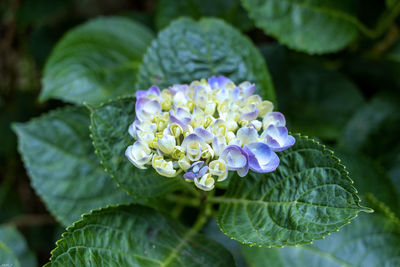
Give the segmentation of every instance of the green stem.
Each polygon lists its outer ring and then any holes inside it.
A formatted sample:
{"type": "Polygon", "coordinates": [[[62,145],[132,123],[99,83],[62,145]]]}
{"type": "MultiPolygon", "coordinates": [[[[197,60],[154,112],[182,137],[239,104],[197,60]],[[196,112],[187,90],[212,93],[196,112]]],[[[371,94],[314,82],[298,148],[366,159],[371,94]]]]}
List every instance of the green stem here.
{"type": "Polygon", "coordinates": [[[186,182],[184,179],[181,179],[181,181],[185,188],[189,190],[189,192],[193,194],[194,196],[199,197],[200,197],[200,194],[193,184],[193,183],[186,182]]]}
{"type": "Polygon", "coordinates": [[[183,203],[177,203],[173,209],[171,213],[171,216],[176,219],[179,217],[183,210],[185,206],[183,203]]]}
{"type": "Polygon", "coordinates": [[[225,201],[225,197],[221,196],[222,197],[214,197],[212,196],[210,197],[206,200],[210,203],[218,203],[225,202],[224,199],[225,201]]]}
{"type": "Polygon", "coordinates": [[[385,12],[379,21],[377,26],[374,32],[375,32],[375,38],[376,38],[383,34],[387,28],[391,25],[400,12],[400,1],[396,1],[398,2],[392,6],[387,12],[385,12]]]}
{"type": "Polygon", "coordinates": [[[207,194],[205,191],[204,199],[203,197],[201,201],[202,205],[204,202],[204,207],[192,227],[191,230],[197,232],[201,230],[212,214],[212,203],[211,203],[207,201],[210,196],[212,198],[214,194],[214,191],[212,191],[207,194]]]}
{"type": "Polygon", "coordinates": [[[200,206],[200,199],[198,198],[191,198],[186,196],[180,195],[176,195],[172,194],[166,196],[166,199],[172,202],[174,202],[185,206],[198,207],[200,206]]]}
{"type": "Polygon", "coordinates": [[[208,220],[208,216],[204,216],[206,215],[201,213],[200,214],[196,221],[192,227],[191,230],[197,232],[198,232],[202,229],[204,225],[208,220]]]}
{"type": "Polygon", "coordinates": [[[370,29],[367,27],[362,23],[358,21],[356,24],[361,32],[368,37],[374,39],[380,37],[393,22],[400,12],[400,1],[398,1],[391,7],[385,12],[383,14],[380,18],[375,28],[374,29],[370,29]]]}

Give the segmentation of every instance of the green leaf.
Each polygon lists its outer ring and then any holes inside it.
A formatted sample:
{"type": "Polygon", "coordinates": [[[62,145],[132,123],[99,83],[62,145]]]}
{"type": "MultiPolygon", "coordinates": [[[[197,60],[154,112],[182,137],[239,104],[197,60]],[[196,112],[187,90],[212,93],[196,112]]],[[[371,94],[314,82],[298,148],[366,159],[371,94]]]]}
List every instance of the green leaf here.
{"type": "Polygon", "coordinates": [[[363,27],[356,17],[352,13],[352,1],[340,0],[327,0],[323,1],[311,0],[242,0],[244,7],[249,12],[249,16],[253,19],[257,27],[263,29],[266,33],[275,37],[282,43],[293,49],[305,52],[318,54],[338,51],[347,46],[358,37],[358,27],[363,27]]]}
{"type": "Polygon", "coordinates": [[[8,264],[12,264],[11,267],[21,266],[24,267],[37,267],[37,261],[35,256],[33,252],[28,248],[27,243],[25,239],[18,231],[15,227],[11,226],[0,226],[0,263],[3,265],[8,264]],[[8,254],[8,256],[5,255],[8,254]]]}
{"type": "Polygon", "coordinates": [[[360,207],[356,189],[352,186],[352,182],[344,168],[330,150],[314,141],[295,134],[296,143],[292,148],[280,153],[280,164],[276,171],[268,174],[259,174],[251,172],[244,178],[235,176],[223,197],[210,198],[215,202],[220,203],[218,218],[218,223],[222,231],[229,236],[245,244],[264,246],[284,246],[308,243],[315,239],[319,239],[345,225],[361,211],[367,211],[367,209],[360,207]]]}
{"type": "MultiPolygon", "coordinates": [[[[400,200],[400,146],[397,146],[397,150],[393,157],[393,159],[390,165],[388,170],[388,174],[393,183],[394,184],[398,195],[400,200]]],[[[400,215],[400,207],[398,210],[400,215]]]]}
{"type": "Polygon", "coordinates": [[[51,266],[166,266],[234,266],[233,258],[227,250],[217,243],[204,237],[185,227],[178,222],[157,212],[152,209],[136,205],[122,206],[110,207],[95,211],[88,215],[84,216],[82,220],[77,222],[64,233],[62,239],[57,242],[57,248],[52,251],[51,266]]]}
{"type": "Polygon", "coordinates": [[[33,187],[44,202],[51,213],[64,225],[68,225],[80,218],[81,214],[108,204],[113,204],[131,202],[132,198],[118,188],[109,176],[103,170],[94,152],[89,135],[89,129],[90,121],[88,111],[83,107],[67,107],[49,113],[25,123],[14,124],[14,128],[19,140],[19,150],[32,183],[33,187]]]}
{"type": "Polygon", "coordinates": [[[256,88],[263,98],[275,102],[275,96],[271,79],[264,61],[261,55],[248,38],[221,20],[208,18],[202,19],[198,22],[187,18],[181,18],[173,22],[165,29],[159,33],[157,39],[153,41],[143,59],[143,63],[140,67],[136,89],[146,89],[152,85],[157,85],[163,88],[179,83],[185,83],[204,78],[206,79],[213,75],[225,75],[237,83],[247,80],[256,83],[256,88]]]}
{"type": "Polygon", "coordinates": [[[381,165],[371,159],[360,154],[349,152],[341,149],[335,151],[341,161],[346,167],[351,177],[354,181],[360,195],[364,199],[367,194],[372,194],[380,201],[387,205],[389,207],[395,212],[400,211],[400,198],[393,183],[390,179],[387,172],[385,170],[381,165]]]}
{"type": "Polygon", "coordinates": [[[395,150],[398,145],[398,137],[400,134],[400,110],[399,106],[400,100],[396,95],[377,95],[359,109],[350,119],[344,129],[339,141],[339,147],[353,151],[363,152],[374,158],[390,156],[390,150],[395,150]]]}
{"type": "Polygon", "coordinates": [[[17,267],[21,266],[16,257],[13,253],[11,249],[6,246],[1,240],[0,243],[0,261],[2,264],[6,264],[17,267]]]}
{"type": "Polygon", "coordinates": [[[226,249],[230,251],[235,261],[237,267],[247,267],[246,261],[242,253],[241,252],[241,243],[240,243],[235,240],[231,239],[222,232],[221,231],[217,223],[217,220],[213,218],[213,219],[209,220],[205,226],[202,230],[202,233],[207,237],[219,243],[226,248],[226,249]]]}
{"type": "Polygon", "coordinates": [[[300,132],[310,136],[315,136],[323,139],[334,140],[339,137],[343,129],[343,127],[351,116],[364,102],[363,97],[356,85],[347,78],[338,72],[300,61],[299,63],[290,65],[283,74],[281,71],[279,78],[275,79],[277,87],[280,110],[284,113],[290,127],[293,131],[300,132]]]}
{"type": "Polygon", "coordinates": [[[298,247],[274,248],[250,248],[244,245],[242,250],[249,263],[250,267],[254,267],[269,266],[273,267],[296,266],[318,267],[321,266],[342,266],[346,267],[367,266],[399,266],[400,260],[400,235],[398,229],[391,221],[381,215],[376,214],[362,214],[359,218],[349,225],[342,228],[339,232],[332,235],[323,240],[316,241],[312,244],[303,245],[298,247]]]}
{"type": "Polygon", "coordinates": [[[166,0],[162,0],[157,3],[156,16],[156,26],[160,29],[165,27],[172,21],[178,17],[183,16],[188,16],[197,19],[208,16],[213,17],[217,17],[223,19],[241,30],[246,31],[254,27],[252,21],[248,18],[247,14],[243,9],[239,0],[166,0]]]}
{"type": "Polygon", "coordinates": [[[133,121],[135,117],[135,102],[134,98],[126,98],[118,100],[112,101],[92,110],[91,119],[91,128],[93,143],[103,166],[106,170],[117,183],[130,194],[136,197],[150,197],[159,196],[169,192],[180,188],[182,183],[180,178],[168,178],[160,175],[151,167],[145,170],[139,169],[132,165],[125,156],[125,149],[135,141],[129,134],[128,131],[129,126],[133,121]]]}
{"type": "Polygon", "coordinates": [[[132,95],[134,86],[136,73],[141,63],[142,56],[153,37],[152,33],[144,26],[129,19],[113,17],[95,19],[77,27],[66,34],[57,45],[51,54],[44,69],[43,88],[40,97],[41,102],[50,98],[60,99],[69,102],[80,104],[84,102],[97,103],[123,95],[132,95]]]}

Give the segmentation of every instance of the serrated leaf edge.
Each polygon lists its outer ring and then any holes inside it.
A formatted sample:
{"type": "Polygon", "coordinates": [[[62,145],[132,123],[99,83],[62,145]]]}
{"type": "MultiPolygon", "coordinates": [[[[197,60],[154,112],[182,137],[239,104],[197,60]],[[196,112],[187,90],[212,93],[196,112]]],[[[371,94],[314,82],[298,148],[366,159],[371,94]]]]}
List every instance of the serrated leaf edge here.
{"type": "MultiPolygon", "coordinates": [[[[19,154],[22,160],[23,165],[27,173],[28,173],[30,185],[36,194],[41,199],[43,203],[46,203],[43,196],[40,191],[34,185],[32,177],[31,170],[27,162],[29,161],[23,152],[22,149],[20,140],[18,130],[19,125],[23,123],[33,123],[39,121],[45,117],[49,116],[53,116],[56,114],[66,111],[71,111],[76,110],[80,108],[79,106],[71,105],[66,105],[49,111],[31,119],[25,122],[14,122],[10,125],[13,131],[17,137],[18,141],[18,146],[17,144],[19,154]]],[[[60,224],[65,225],[65,221],[69,220],[63,216],[56,214],[52,213],[47,207],[47,205],[45,205],[51,216],[55,218],[60,224]]]]}
{"type": "Polygon", "coordinates": [[[361,200],[357,193],[358,192],[353,185],[354,181],[350,178],[349,173],[346,169],[345,165],[342,164],[339,158],[334,155],[334,151],[328,148],[324,145],[317,141],[305,135],[304,136],[299,133],[289,133],[295,136],[304,138],[308,141],[310,141],[320,147],[323,153],[327,153],[337,162],[338,166],[343,168],[339,171],[346,175],[343,177],[348,180],[352,189],[354,189],[354,193],[352,194],[355,199],[357,206],[361,208],[355,215],[351,217],[346,221],[341,226],[326,234],[319,238],[312,239],[308,241],[305,241],[297,243],[286,243],[281,246],[277,245],[268,246],[260,245],[256,243],[252,242],[247,242],[239,240],[232,236],[228,235],[224,229],[221,225],[219,220],[216,221],[221,231],[230,238],[239,242],[239,243],[247,245],[251,247],[255,246],[258,247],[270,248],[274,247],[281,248],[288,246],[296,246],[306,244],[312,244],[314,240],[324,239],[332,233],[338,232],[340,228],[348,224],[350,224],[353,219],[357,217],[359,212],[365,212],[369,213],[374,212],[371,208],[361,206],[360,204],[361,200]]]}

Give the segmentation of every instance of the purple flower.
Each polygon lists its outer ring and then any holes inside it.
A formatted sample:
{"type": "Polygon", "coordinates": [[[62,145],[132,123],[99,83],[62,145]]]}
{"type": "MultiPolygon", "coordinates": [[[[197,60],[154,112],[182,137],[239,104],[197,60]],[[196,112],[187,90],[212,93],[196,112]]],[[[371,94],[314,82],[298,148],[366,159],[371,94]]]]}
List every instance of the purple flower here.
{"type": "Polygon", "coordinates": [[[255,104],[249,106],[251,109],[252,110],[241,114],[241,119],[249,121],[254,120],[256,119],[259,113],[259,109],[257,108],[255,104]]]}
{"type": "Polygon", "coordinates": [[[199,136],[204,139],[205,142],[209,144],[213,141],[214,135],[209,131],[205,129],[201,128],[195,128],[194,133],[198,135],[199,136]]]}
{"type": "Polygon", "coordinates": [[[208,169],[208,165],[204,166],[204,161],[196,161],[198,162],[194,162],[184,175],[185,180],[186,179],[193,180],[196,178],[202,177],[207,171],[208,169]]]}
{"type": "Polygon", "coordinates": [[[248,153],[249,157],[249,168],[254,171],[260,173],[265,173],[274,171],[278,167],[279,163],[279,159],[277,155],[265,144],[260,142],[255,142],[244,146],[243,149],[248,153]]]}
{"type": "Polygon", "coordinates": [[[176,95],[178,93],[185,93],[189,86],[186,84],[176,84],[172,86],[171,86],[168,88],[173,95],[176,95]]]}
{"type": "Polygon", "coordinates": [[[270,125],[262,134],[261,137],[264,138],[264,143],[265,143],[274,151],[282,151],[294,145],[295,141],[294,137],[288,134],[288,131],[286,127],[282,126],[278,127],[274,125],[270,125]]]}
{"type": "Polygon", "coordinates": [[[183,129],[187,129],[187,126],[190,124],[191,120],[191,116],[190,112],[183,108],[178,107],[175,112],[171,110],[169,112],[169,116],[172,123],[176,123],[182,127],[183,129]]]}
{"type": "Polygon", "coordinates": [[[157,86],[153,85],[147,90],[140,90],[136,92],[136,98],[138,99],[140,98],[144,98],[148,96],[153,95],[157,97],[158,100],[161,95],[161,91],[160,90],[157,86]]]}
{"type": "Polygon", "coordinates": [[[155,133],[157,129],[157,125],[154,123],[150,123],[142,122],[137,119],[135,119],[135,120],[129,127],[128,131],[130,135],[136,139],[138,139],[138,131],[155,133]]]}
{"type": "Polygon", "coordinates": [[[227,165],[228,170],[236,170],[238,174],[240,177],[244,177],[248,172],[249,168],[249,161],[248,163],[249,156],[247,152],[245,151],[240,147],[236,145],[230,145],[225,148],[220,157],[222,159],[226,162],[226,167],[227,165]]]}
{"type": "Polygon", "coordinates": [[[246,82],[241,83],[239,86],[242,91],[242,93],[243,93],[245,97],[247,97],[253,94],[255,89],[255,84],[249,83],[251,82],[246,81],[246,82]]]}
{"type": "Polygon", "coordinates": [[[263,119],[263,126],[264,130],[268,128],[270,125],[274,125],[278,127],[287,125],[286,124],[286,121],[284,116],[282,113],[278,112],[270,112],[265,115],[263,119]]]}
{"type": "Polygon", "coordinates": [[[203,145],[204,147],[205,143],[204,139],[199,136],[198,135],[193,133],[186,136],[182,142],[181,146],[186,153],[187,158],[192,161],[198,161],[201,157],[202,151],[203,145]]]}
{"type": "Polygon", "coordinates": [[[225,136],[221,135],[217,135],[216,137],[215,135],[212,141],[212,147],[214,151],[216,156],[218,156],[222,153],[226,146],[227,145],[226,142],[225,136]]]}
{"type": "MultiPolygon", "coordinates": [[[[231,98],[237,100],[235,99],[239,99],[240,97],[240,93],[241,91],[239,87],[235,87],[231,93],[231,98]]],[[[243,100],[243,98],[240,99],[243,100]]]]}
{"type": "Polygon", "coordinates": [[[138,138],[137,135],[137,130],[140,124],[140,121],[136,119],[135,119],[133,123],[129,126],[128,131],[130,135],[136,139],[138,138]]]}
{"type": "Polygon", "coordinates": [[[139,98],[136,103],[135,108],[137,118],[141,121],[152,120],[153,117],[161,112],[161,107],[160,103],[156,100],[151,100],[147,98],[139,98]]]}
{"type": "Polygon", "coordinates": [[[259,138],[259,136],[256,129],[253,127],[241,127],[237,132],[237,138],[240,140],[242,145],[249,144],[247,143],[257,142],[259,138]]]}
{"type": "Polygon", "coordinates": [[[208,82],[212,89],[215,89],[222,88],[227,84],[230,82],[232,82],[230,79],[224,76],[220,75],[221,76],[213,76],[208,79],[208,82]]]}

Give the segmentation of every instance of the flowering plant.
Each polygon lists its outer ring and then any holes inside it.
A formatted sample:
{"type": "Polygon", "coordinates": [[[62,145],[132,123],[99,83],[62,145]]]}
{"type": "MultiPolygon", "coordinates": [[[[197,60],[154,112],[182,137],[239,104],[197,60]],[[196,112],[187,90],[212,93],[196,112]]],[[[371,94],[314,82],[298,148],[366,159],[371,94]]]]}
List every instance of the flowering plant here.
{"type": "Polygon", "coordinates": [[[266,173],[274,171],[279,166],[279,159],[275,152],[284,150],[292,146],[295,142],[294,137],[288,134],[283,114],[273,111],[273,104],[254,93],[255,85],[247,81],[237,85],[225,76],[213,76],[207,80],[193,81],[190,85],[184,84],[177,85],[161,90],[156,86],[136,92],[135,119],[129,128],[129,133],[136,141],[126,149],[125,155],[137,168],[144,169],[150,164],[161,176],[174,177],[184,171],[183,178],[187,181],[191,181],[199,188],[206,191],[213,190],[216,181],[221,182],[228,178],[228,171],[237,171],[239,176],[244,177],[251,170],[260,173],[266,173]]]}
{"type": "MultiPolygon", "coordinates": [[[[302,252],[319,265],[321,255],[331,260],[353,264],[337,259],[336,244],[348,243],[349,236],[357,238],[381,231],[382,221],[362,221],[364,228],[360,232],[349,230],[335,235],[334,242],[310,243],[337,231],[362,212],[372,211],[360,205],[360,199],[345,167],[329,148],[300,133],[288,133],[285,116],[276,110],[275,89],[263,56],[251,40],[222,20],[206,17],[198,21],[186,18],[177,19],[155,37],[147,28],[126,18],[100,18],[78,27],[61,40],[46,65],[41,99],[56,98],[75,104],[60,108],[31,121],[13,126],[19,138],[19,149],[33,185],[51,213],[67,228],[52,254],[50,266],[234,266],[233,256],[227,247],[235,247],[235,257],[239,247],[252,264],[254,255],[269,259],[287,254],[292,264],[302,252]],[[305,245],[299,248],[275,250],[270,247],[305,245]],[[250,246],[265,247],[259,251],[250,246]],[[222,240],[222,245],[212,239],[222,240]]],[[[355,108],[345,104],[348,96],[354,96],[354,88],[330,70],[315,70],[323,79],[321,83],[300,66],[288,73],[289,85],[278,75],[274,77],[279,98],[288,92],[289,107],[281,99],[278,106],[285,114],[291,129],[305,132],[315,123],[325,124],[329,117],[334,117],[328,131],[323,127],[320,135],[314,134],[324,141],[337,134],[343,120],[355,108]],[[335,96],[338,91],[341,95],[316,117],[315,105],[303,100],[330,93],[335,96]]],[[[365,128],[358,126],[348,129],[346,147],[362,146],[354,142],[354,133],[365,128]]],[[[394,230],[385,224],[384,241],[394,230]]],[[[296,28],[295,44],[304,43],[296,28]]],[[[342,258],[353,260],[353,253],[342,252],[342,258]]],[[[285,15],[290,1],[285,1],[283,6],[285,15]]],[[[382,208],[391,219],[396,218],[386,209],[382,208]]],[[[358,262],[369,258],[363,252],[358,262]]],[[[369,110],[363,125],[373,113],[369,110]]],[[[387,253],[397,256],[394,248],[387,253]]],[[[377,248],[373,243],[369,251],[377,248]]]]}

